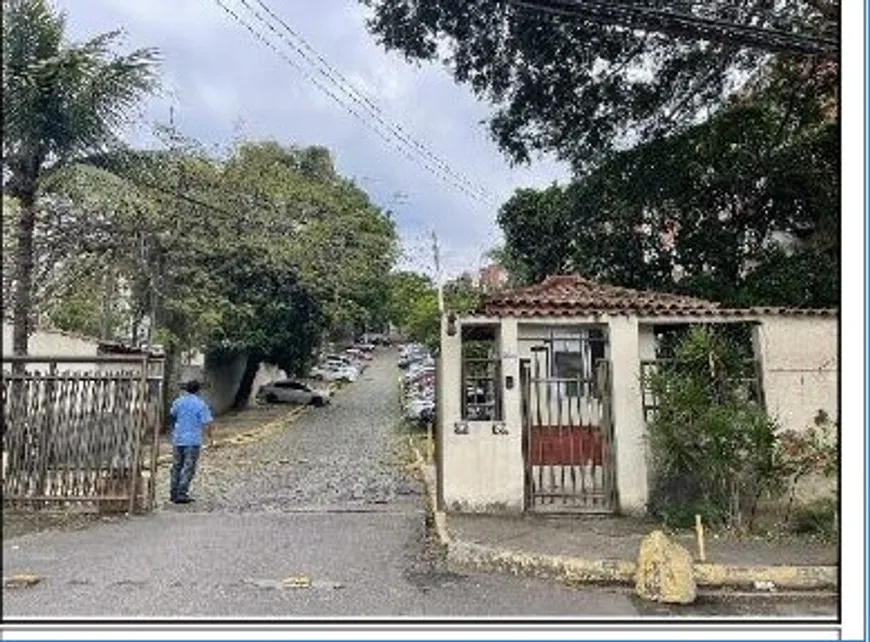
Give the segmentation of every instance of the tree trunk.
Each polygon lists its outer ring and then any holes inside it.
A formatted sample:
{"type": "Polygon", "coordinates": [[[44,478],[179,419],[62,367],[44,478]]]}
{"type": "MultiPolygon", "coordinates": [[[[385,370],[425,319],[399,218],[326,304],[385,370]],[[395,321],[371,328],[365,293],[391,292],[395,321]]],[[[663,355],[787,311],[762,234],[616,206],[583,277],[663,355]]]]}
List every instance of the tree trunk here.
{"type": "Polygon", "coordinates": [[[246,366],[245,370],[234,399],[232,407],[233,410],[242,410],[247,406],[252,390],[254,381],[259,370],[262,356],[255,352],[248,355],[246,366]]]}
{"type": "Polygon", "coordinates": [[[20,196],[20,215],[18,220],[15,275],[16,282],[13,315],[13,354],[24,356],[28,354],[28,342],[30,331],[30,318],[32,311],[32,285],[34,262],[34,231],[36,215],[36,204],[35,191],[32,190],[20,196]]]}
{"type": "Polygon", "coordinates": [[[170,342],[165,349],[164,373],[163,384],[163,415],[164,419],[163,432],[168,434],[172,429],[172,422],[169,413],[170,408],[175,398],[179,392],[179,369],[180,353],[174,342],[170,342]]]}

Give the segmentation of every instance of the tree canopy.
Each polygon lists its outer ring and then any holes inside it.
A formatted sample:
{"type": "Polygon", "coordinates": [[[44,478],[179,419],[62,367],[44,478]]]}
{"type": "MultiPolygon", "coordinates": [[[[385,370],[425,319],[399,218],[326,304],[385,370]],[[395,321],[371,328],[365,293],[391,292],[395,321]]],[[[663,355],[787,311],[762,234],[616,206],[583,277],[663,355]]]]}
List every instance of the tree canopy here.
{"type": "MultiPolygon", "coordinates": [[[[454,77],[496,108],[489,125],[498,146],[514,161],[527,162],[538,152],[552,152],[581,171],[597,164],[610,153],[686,129],[727,102],[771,55],[762,47],[751,47],[737,38],[713,38],[708,30],[670,29],[659,18],[628,24],[613,11],[611,17],[580,15],[583,3],[572,3],[576,11],[569,15],[532,5],[556,3],[515,3],[499,0],[460,2],[453,0],[361,0],[373,10],[368,27],[385,49],[398,51],[412,61],[441,61],[454,77]]],[[[710,0],[678,8],[693,16],[760,29],[768,28],[800,34],[837,36],[838,3],[834,0],[798,0],[776,3],[765,0],[710,0]]],[[[673,3],[662,0],[625,0],[622,5],[636,9],[674,9],[673,3]]],[[[830,60],[834,57],[782,54],[789,61],[830,60]]]]}
{"type": "Polygon", "coordinates": [[[836,118],[836,73],[813,64],[797,67],[779,64],[770,69],[766,81],[704,122],[673,136],[660,138],[616,155],[595,170],[564,186],[519,191],[503,207],[498,218],[506,237],[506,252],[525,281],[535,281],[555,272],[575,272],[623,286],[682,291],[737,305],[763,304],[837,306],[839,287],[839,127],[836,118]]]}
{"type": "Polygon", "coordinates": [[[32,308],[33,237],[36,220],[35,202],[44,176],[85,156],[117,145],[119,132],[143,97],[156,87],[156,50],[140,49],[124,55],[114,53],[120,31],[105,33],[83,43],[70,44],[64,40],[65,18],[55,12],[47,0],[3,0],[3,193],[16,199],[20,206],[17,211],[13,348],[17,354],[26,354],[32,308]]]}
{"type": "MultiPolygon", "coordinates": [[[[441,322],[437,287],[430,278],[415,272],[398,271],[390,275],[388,317],[390,322],[403,330],[410,340],[424,344],[434,350],[439,346],[441,322]]],[[[473,311],[479,303],[480,293],[469,276],[465,275],[444,282],[443,291],[445,308],[456,313],[467,313],[473,311]]]]}

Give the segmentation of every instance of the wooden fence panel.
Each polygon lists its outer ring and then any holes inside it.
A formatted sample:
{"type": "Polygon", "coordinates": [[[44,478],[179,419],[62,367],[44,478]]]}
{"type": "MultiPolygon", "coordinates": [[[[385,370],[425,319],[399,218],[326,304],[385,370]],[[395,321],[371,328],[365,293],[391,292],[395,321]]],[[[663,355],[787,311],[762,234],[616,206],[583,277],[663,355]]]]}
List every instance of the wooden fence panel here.
{"type": "Polygon", "coordinates": [[[115,367],[58,371],[59,363],[69,363],[72,359],[4,358],[4,363],[48,363],[48,369],[31,367],[14,369],[4,368],[2,385],[4,462],[2,484],[5,505],[15,508],[69,507],[82,504],[100,510],[121,511],[152,508],[153,492],[142,484],[143,472],[152,486],[156,461],[152,451],[159,425],[161,380],[162,360],[119,358],[83,358],[78,363],[107,362],[115,367]]]}

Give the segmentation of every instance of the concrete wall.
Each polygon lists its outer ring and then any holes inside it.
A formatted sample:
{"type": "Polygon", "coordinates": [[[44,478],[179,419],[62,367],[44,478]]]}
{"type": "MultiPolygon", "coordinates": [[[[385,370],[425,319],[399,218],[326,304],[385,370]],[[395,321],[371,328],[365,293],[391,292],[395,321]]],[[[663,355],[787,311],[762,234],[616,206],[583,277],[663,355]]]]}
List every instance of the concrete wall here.
{"type": "Polygon", "coordinates": [[[762,376],[766,406],[770,415],[778,421],[782,429],[801,430],[809,426],[820,409],[826,411],[833,421],[838,421],[838,326],[836,317],[800,316],[780,316],[764,316],[754,331],[753,339],[757,358],[761,361],[762,376]]]}
{"type": "Polygon", "coordinates": [[[179,380],[180,384],[193,379],[199,380],[202,385],[201,395],[211,408],[215,416],[226,413],[232,407],[247,364],[247,355],[240,355],[230,359],[218,362],[206,358],[204,365],[182,365],[179,380]]]}
{"type": "Polygon", "coordinates": [[[640,367],[641,345],[637,317],[610,317],[609,324],[612,378],[612,399],[618,504],[619,512],[626,514],[645,514],[648,495],[646,428],[642,410],[641,379],[640,367]]]}
{"type": "MultiPolygon", "coordinates": [[[[38,330],[31,335],[29,342],[29,355],[37,357],[52,356],[84,357],[97,355],[99,343],[97,339],[82,336],[57,330],[38,330]]],[[[3,356],[13,355],[13,326],[8,323],[3,323],[2,348],[3,356]]],[[[60,364],[59,370],[76,372],[94,370],[94,363],[60,364]]],[[[47,370],[47,364],[32,364],[27,370],[47,370]]]]}
{"type": "MultiPolygon", "coordinates": [[[[226,413],[232,408],[247,365],[247,356],[240,355],[231,360],[219,362],[210,360],[200,361],[201,365],[187,364],[181,366],[181,375],[179,381],[183,383],[191,379],[197,379],[203,383],[202,395],[212,409],[215,416],[226,413]]],[[[274,380],[286,378],[286,373],[273,364],[261,363],[252,385],[248,403],[252,403],[259,387],[274,380]]]]}
{"type": "MultiPolygon", "coordinates": [[[[762,318],[753,335],[754,346],[757,358],[761,361],[762,377],[767,410],[783,430],[801,431],[812,425],[820,409],[826,412],[832,421],[839,422],[838,391],[839,366],[838,361],[838,325],[836,317],[798,316],[771,316],[762,318]]],[[[825,477],[819,474],[812,474],[800,480],[796,487],[795,499],[799,505],[818,499],[835,497],[837,477],[825,477]]]]}
{"type": "Polygon", "coordinates": [[[461,421],[461,327],[453,337],[447,335],[446,322],[442,324],[440,361],[441,367],[439,402],[442,411],[439,418],[439,427],[441,439],[441,466],[439,471],[444,509],[448,511],[477,512],[521,512],[524,506],[524,466],[522,455],[519,390],[519,369],[516,321],[506,321],[502,324],[499,345],[502,356],[502,379],[508,376],[513,377],[515,384],[510,391],[503,388],[504,424],[509,432],[505,434],[494,434],[494,421],[467,421],[468,434],[456,434],[455,424],[461,421]]]}

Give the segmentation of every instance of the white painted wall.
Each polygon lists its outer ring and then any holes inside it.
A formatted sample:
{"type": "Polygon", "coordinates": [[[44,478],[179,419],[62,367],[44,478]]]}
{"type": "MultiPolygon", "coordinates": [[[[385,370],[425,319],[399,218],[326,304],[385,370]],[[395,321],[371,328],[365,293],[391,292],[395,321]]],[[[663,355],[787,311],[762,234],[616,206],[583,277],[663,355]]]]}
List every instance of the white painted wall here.
{"type": "Polygon", "coordinates": [[[640,361],[641,347],[637,317],[615,316],[609,319],[609,325],[612,377],[612,399],[618,504],[619,511],[624,514],[645,514],[648,494],[646,427],[642,410],[640,361]]]}
{"type": "Polygon", "coordinates": [[[255,376],[248,402],[249,404],[253,402],[256,395],[257,391],[261,386],[274,381],[288,378],[286,372],[282,370],[277,366],[273,364],[261,363],[255,376]]]}
{"type": "Polygon", "coordinates": [[[502,355],[503,415],[508,434],[494,434],[492,421],[469,421],[469,434],[455,434],[455,423],[461,421],[461,328],[457,323],[457,334],[451,337],[446,334],[446,322],[442,323],[441,341],[440,422],[442,454],[440,470],[444,510],[459,512],[521,512],[524,507],[524,463],[522,457],[520,410],[519,369],[516,322],[507,320],[502,324],[499,345],[502,355]],[[508,375],[514,377],[514,387],[510,390],[504,389],[504,380],[508,375]]]}
{"type": "MultiPolygon", "coordinates": [[[[82,336],[57,330],[37,330],[29,338],[29,356],[40,357],[56,356],[79,357],[85,357],[96,356],[99,343],[97,339],[82,336]]],[[[2,348],[3,356],[13,355],[13,326],[8,323],[3,323],[2,348]]],[[[86,371],[93,371],[95,367],[93,362],[83,363],[61,364],[58,370],[75,372],[86,371]]],[[[36,363],[27,367],[30,371],[47,369],[47,364],[36,363]]]]}
{"type": "MultiPolygon", "coordinates": [[[[532,343],[519,340],[547,334],[551,326],[563,332],[566,326],[581,324],[607,324],[612,377],[612,404],[617,487],[620,513],[641,514],[647,509],[649,464],[642,404],[640,360],[655,358],[655,339],[652,325],[638,323],[636,316],[609,316],[605,317],[523,319],[521,325],[514,319],[503,319],[501,339],[503,377],[512,375],[517,385],[511,391],[504,389],[504,418],[509,435],[492,435],[492,422],[469,422],[469,435],[455,435],[453,426],[461,417],[461,323],[495,321],[488,319],[464,319],[457,322],[457,333],[451,337],[446,335],[446,323],[442,326],[440,395],[443,454],[441,470],[445,509],[473,512],[501,509],[521,511],[524,503],[519,359],[531,356],[532,343]]],[[[819,409],[838,419],[837,318],[774,315],[762,317],[755,333],[756,354],[761,361],[767,410],[786,428],[800,429],[811,424],[819,409]]]]}
{"type": "Polygon", "coordinates": [[[836,317],[770,315],[762,317],[755,329],[753,338],[756,356],[760,358],[766,406],[769,414],[778,421],[782,429],[801,430],[809,426],[820,409],[826,411],[833,421],[838,421],[838,326],[836,317]]]}

